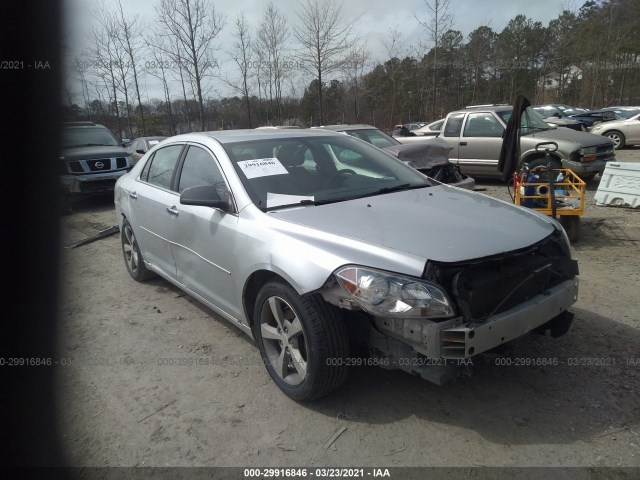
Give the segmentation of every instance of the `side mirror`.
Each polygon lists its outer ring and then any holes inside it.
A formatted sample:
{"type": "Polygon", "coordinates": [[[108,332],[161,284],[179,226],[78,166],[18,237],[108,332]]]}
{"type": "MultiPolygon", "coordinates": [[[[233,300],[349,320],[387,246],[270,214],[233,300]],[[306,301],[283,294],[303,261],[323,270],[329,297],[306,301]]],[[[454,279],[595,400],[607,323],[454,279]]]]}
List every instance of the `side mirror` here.
{"type": "Polygon", "coordinates": [[[221,198],[214,186],[207,185],[205,186],[197,186],[188,188],[183,191],[180,196],[180,204],[187,205],[204,206],[219,209],[226,212],[233,212],[233,207],[230,199],[230,195],[228,192],[223,196],[227,198],[221,198]]]}
{"type": "Polygon", "coordinates": [[[138,149],[137,148],[136,153],[143,154],[147,153],[146,152],[146,151],[142,149],[138,149]]]}

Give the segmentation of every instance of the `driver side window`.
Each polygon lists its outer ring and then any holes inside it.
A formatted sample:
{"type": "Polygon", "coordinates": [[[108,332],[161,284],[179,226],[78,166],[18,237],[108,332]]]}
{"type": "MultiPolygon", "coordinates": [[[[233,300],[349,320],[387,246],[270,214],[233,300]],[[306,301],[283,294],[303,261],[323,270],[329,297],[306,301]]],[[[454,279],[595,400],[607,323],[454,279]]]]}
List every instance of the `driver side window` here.
{"type": "Polygon", "coordinates": [[[193,146],[189,146],[182,167],[178,184],[178,192],[181,193],[187,188],[197,186],[214,186],[221,197],[227,190],[224,177],[212,155],[200,147],[193,146]]]}

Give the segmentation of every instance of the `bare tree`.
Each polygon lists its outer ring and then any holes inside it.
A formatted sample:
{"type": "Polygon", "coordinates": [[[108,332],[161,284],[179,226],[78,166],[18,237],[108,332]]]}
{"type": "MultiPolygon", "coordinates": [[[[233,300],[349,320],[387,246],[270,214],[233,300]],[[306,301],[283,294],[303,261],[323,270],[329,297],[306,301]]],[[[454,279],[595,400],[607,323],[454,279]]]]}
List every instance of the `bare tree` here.
{"type": "Polygon", "coordinates": [[[443,33],[449,30],[453,24],[453,20],[448,11],[450,0],[423,0],[427,9],[429,18],[422,20],[416,16],[417,21],[426,29],[430,39],[434,45],[434,56],[432,72],[432,111],[434,115],[436,111],[437,93],[437,82],[438,56],[438,50],[440,39],[443,33]]]}
{"type": "Polygon", "coordinates": [[[286,43],[289,37],[288,23],[285,15],[270,1],[265,9],[263,13],[262,20],[257,35],[258,51],[262,53],[265,58],[265,68],[267,75],[270,97],[270,102],[275,98],[277,117],[280,124],[282,124],[282,91],[285,75],[285,67],[284,56],[286,52],[286,43]]]}
{"type": "MultiPolygon", "coordinates": [[[[345,71],[346,81],[350,88],[353,104],[353,121],[357,123],[360,116],[360,102],[362,87],[362,81],[364,73],[370,54],[364,45],[354,45],[348,53],[345,71]]],[[[345,106],[345,110],[349,111],[349,106],[345,106]]]]}
{"type": "MultiPolygon", "coordinates": [[[[160,0],[159,13],[159,21],[166,29],[165,35],[174,37],[175,41],[167,43],[177,48],[164,51],[172,61],[177,61],[182,72],[186,73],[193,85],[197,96],[201,129],[205,131],[206,127],[204,111],[204,79],[208,77],[217,65],[212,53],[216,50],[214,42],[225,24],[224,16],[216,10],[210,0],[160,0]],[[183,55],[178,53],[182,51],[183,55]]],[[[153,45],[157,48],[163,48],[159,45],[153,45]]]]}
{"type": "Polygon", "coordinates": [[[99,86],[102,82],[106,89],[109,100],[109,106],[113,105],[116,117],[118,132],[118,137],[122,139],[122,131],[121,118],[118,103],[119,78],[116,70],[117,58],[116,48],[109,27],[109,21],[103,8],[104,16],[98,12],[99,21],[90,32],[91,40],[91,45],[90,62],[96,82],[95,83],[97,93],[99,90],[99,86]]]}
{"type": "Polygon", "coordinates": [[[398,94],[398,87],[397,82],[400,71],[399,64],[400,57],[404,51],[404,45],[405,43],[402,32],[397,24],[396,26],[388,29],[387,37],[383,43],[387,53],[388,60],[385,64],[385,69],[388,77],[392,84],[391,101],[389,124],[392,125],[396,123],[395,118],[395,107],[398,94]]]}
{"type": "Polygon", "coordinates": [[[323,100],[323,79],[329,74],[344,68],[348,52],[358,41],[355,35],[355,30],[360,17],[347,21],[343,20],[342,4],[337,4],[330,0],[306,0],[301,5],[301,10],[297,12],[299,23],[294,26],[294,35],[299,44],[299,48],[296,55],[297,64],[306,72],[314,77],[318,82],[319,123],[324,123],[323,100]]]}
{"type": "Polygon", "coordinates": [[[127,58],[127,62],[132,71],[135,90],[141,117],[142,129],[142,135],[146,135],[146,128],[143,108],[141,100],[139,76],[139,69],[136,63],[136,58],[141,48],[139,32],[143,30],[143,26],[138,15],[126,18],[122,7],[121,0],[115,0],[118,10],[116,18],[116,37],[119,45],[127,58]]]}
{"type": "MultiPolygon", "coordinates": [[[[147,70],[147,73],[157,78],[162,82],[165,101],[165,111],[168,121],[169,134],[171,135],[175,133],[175,129],[173,121],[173,116],[168,75],[172,63],[162,61],[162,51],[152,48],[148,48],[149,54],[152,60],[148,66],[152,67],[147,70]]],[[[155,37],[152,43],[162,44],[165,40],[161,37],[155,37]]]]}
{"type": "Polygon", "coordinates": [[[239,85],[233,81],[227,81],[226,83],[235,90],[241,93],[245,102],[247,113],[249,128],[252,128],[251,112],[249,92],[249,84],[250,76],[249,71],[252,61],[251,57],[253,52],[251,43],[252,41],[247,20],[243,11],[236,17],[235,24],[235,29],[233,34],[234,40],[233,49],[230,53],[231,57],[236,64],[240,72],[241,78],[241,84],[239,85]]]}

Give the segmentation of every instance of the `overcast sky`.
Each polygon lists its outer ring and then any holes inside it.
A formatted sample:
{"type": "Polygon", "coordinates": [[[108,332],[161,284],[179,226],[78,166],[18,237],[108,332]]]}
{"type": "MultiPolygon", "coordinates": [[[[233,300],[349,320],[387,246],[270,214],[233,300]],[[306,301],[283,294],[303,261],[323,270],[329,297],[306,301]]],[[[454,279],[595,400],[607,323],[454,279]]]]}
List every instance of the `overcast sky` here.
{"type": "MultiPolygon", "coordinates": [[[[418,45],[427,32],[418,23],[415,17],[428,19],[428,11],[423,0],[345,0],[343,6],[344,18],[353,18],[361,15],[359,30],[362,34],[373,59],[386,60],[384,42],[390,29],[397,28],[404,33],[406,47],[418,45]]],[[[461,31],[465,36],[481,25],[488,25],[496,31],[502,30],[510,20],[520,13],[536,21],[540,21],[545,25],[560,14],[563,8],[578,9],[586,0],[450,0],[449,11],[453,19],[452,28],[461,31]]],[[[91,12],[96,0],[66,0],[66,33],[63,39],[68,60],[74,58],[88,42],[88,33],[93,23],[91,12]]],[[[225,1],[213,0],[214,5],[227,17],[227,23],[217,41],[221,48],[219,62],[223,71],[231,69],[228,58],[223,52],[232,45],[232,21],[243,10],[250,25],[256,29],[267,0],[237,0],[225,1]]],[[[150,25],[157,20],[155,13],[159,0],[122,1],[126,15],[138,14],[150,25]]],[[[293,23],[296,7],[300,0],[274,0],[275,5],[287,14],[293,23]]],[[[159,82],[151,78],[146,81],[147,98],[163,98],[159,82]]],[[[223,83],[216,85],[219,94],[226,95],[230,93],[223,83]]],[[[80,102],[79,89],[75,102],[80,102]]],[[[113,1],[104,0],[108,7],[113,1]]],[[[410,54],[412,50],[408,49],[403,54],[410,54]]]]}

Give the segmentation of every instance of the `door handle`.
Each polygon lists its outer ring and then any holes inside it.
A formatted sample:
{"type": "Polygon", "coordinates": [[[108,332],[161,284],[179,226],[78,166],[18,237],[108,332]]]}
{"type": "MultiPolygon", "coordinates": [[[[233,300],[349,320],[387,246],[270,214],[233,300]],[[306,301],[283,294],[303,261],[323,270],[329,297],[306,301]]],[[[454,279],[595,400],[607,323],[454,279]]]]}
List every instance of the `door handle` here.
{"type": "Polygon", "coordinates": [[[175,206],[171,206],[173,207],[167,207],[167,212],[172,215],[177,216],[179,215],[179,212],[175,206]]]}
{"type": "Polygon", "coordinates": [[[129,194],[130,198],[134,199],[134,200],[138,198],[137,194],[135,193],[137,192],[130,192],[129,194]]]}
{"type": "Polygon", "coordinates": [[[462,146],[466,146],[467,144],[467,142],[466,141],[463,141],[459,142],[459,145],[462,146]]]}

